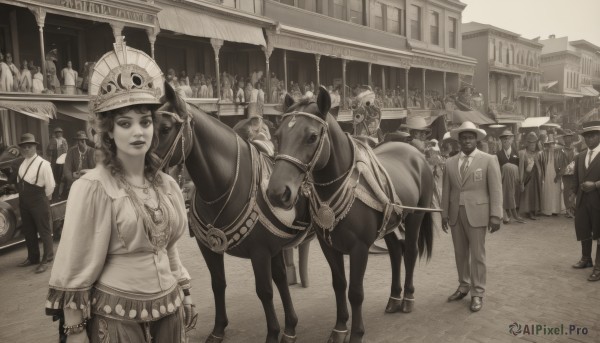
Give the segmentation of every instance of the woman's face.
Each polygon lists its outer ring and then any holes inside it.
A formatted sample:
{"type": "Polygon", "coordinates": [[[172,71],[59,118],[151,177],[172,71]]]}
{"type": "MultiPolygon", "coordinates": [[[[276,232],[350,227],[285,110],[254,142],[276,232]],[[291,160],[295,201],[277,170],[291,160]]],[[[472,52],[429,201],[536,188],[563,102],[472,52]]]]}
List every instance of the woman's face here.
{"type": "Polygon", "coordinates": [[[531,151],[535,151],[536,149],[537,142],[528,142],[527,145],[528,150],[531,151]]]}
{"type": "Polygon", "coordinates": [[[148,109],[144,109],[138,113],[139,109],[137,111],[131,108],[115,116],[113,130],[109,136],[114,139],[116,146],[117,154],[121,159],[128,158],[143,158],[150,148],[153,136],[153,123],[151,111],[148,109]]]}

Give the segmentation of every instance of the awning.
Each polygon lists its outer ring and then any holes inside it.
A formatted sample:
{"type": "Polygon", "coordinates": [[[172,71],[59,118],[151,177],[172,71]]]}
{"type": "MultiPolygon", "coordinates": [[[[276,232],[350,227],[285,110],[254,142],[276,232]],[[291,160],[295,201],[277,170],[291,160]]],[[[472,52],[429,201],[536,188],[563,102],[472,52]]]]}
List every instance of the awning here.
{"type": "Polygon", "coordinates": [[[494,124],[495,122],[493,119],[487,116],[476,110],[472,111],[465,111],[455,110],[450,112],[450,116],[452,123],[457,124],[462,123],[466,121],[470,121],[477,125],[490,124],[494,124]]]}
{"type": "Polygon", "coordinates": [[[47,121],[56,117],[56,108],[54,104],[50,102],[46,101],[28,101],[6,100],[0,100],[0,108],[4,108],[45,121],[47,121]]]}
{"type": "Polygon", "coordinates": [[[552,82],[542,83],[540,84],[540,88],[542,89],[546,89],[550,88],[554,86],[559,82],[557,81],[550,81],[552,82]]]}
{"type": "Polygon", "coordinates": [[[225,19],[198,12],[193,12],[182,8],[161,4],[162,10],[158,14],[159,25],[162,30],[167,30],[192,36],[214,38],[232,42],[245,43],[262,46],[266,46],[266,42],[263,33],[262,28],[243,23],[238,22],[225,19]]]}
{"type": "Polygon", "coordinates": [[[80,120],[87,121],[90,119],[90,113],[89,108],[87,102],[81,103],[60,102],[56,104],[57,112],[80,120]]]}
{"type": "Polygon", "coordinates": [[[524,120],[522,124],[522,127],[538,127],[550,121],[550,117],[529,117],[524,120]]]}
{"type": "Polygon", "coordinates": [[[580,90],[584,97],[585,96],[598,97],[600,94],[600,93],[590,86],[582,86],[581,85],[580,90]]]}

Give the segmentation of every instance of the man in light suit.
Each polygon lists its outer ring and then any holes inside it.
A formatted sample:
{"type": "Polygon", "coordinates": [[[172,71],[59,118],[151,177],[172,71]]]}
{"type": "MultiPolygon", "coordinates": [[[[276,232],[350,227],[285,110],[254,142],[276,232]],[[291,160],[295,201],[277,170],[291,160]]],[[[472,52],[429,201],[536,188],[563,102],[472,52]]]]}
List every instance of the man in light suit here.
{"type": "Polygon", "coordinates": [[[461,149],[461,153],[447,159],[443,183],[442,200],[442,228],[446,233],[450,224],[454,248],[459,282],[459,286],[455,293],[449,297],[448,301],[461,300],[471,291],[471,311],[476,312],[482,308],[482,300],[484,295],[486,280],[485,245],[486,228],[492,233],[498,230],[503,213],[502,204],[502,189],[500,168],[496,157],[476,149],[477,142],[483,139],[486,135],[485,131],[478,129],[472,122],[464,122],[460,127],[451,131],[451,137],[459,142],[461,149]]]}
{"type": "Polygon", "coordinates": [[[582,259],[572,267],[579,269],[593,267],[592,256],[593,240],[598,240],[598,245],[595,260],[595,265],[592,273],[588,278],[589,281],[600,281],[600,158],[598,158],[598,152],[600,152],[600,121],[591,121],[583,124],[582,134],[588,149],[581,152],[575,158],[572,192],[573,193],[571,197],[576,198],[575,219],[575,228],[577,240],[581,241],[582,249],[582,259]]]}

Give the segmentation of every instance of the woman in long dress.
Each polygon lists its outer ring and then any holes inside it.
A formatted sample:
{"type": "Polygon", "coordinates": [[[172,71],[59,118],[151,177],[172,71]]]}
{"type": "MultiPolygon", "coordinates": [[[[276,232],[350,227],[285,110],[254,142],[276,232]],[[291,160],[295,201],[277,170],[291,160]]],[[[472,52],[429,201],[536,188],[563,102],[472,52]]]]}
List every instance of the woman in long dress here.
{"type": "Polygon", "coordinates": [[[519,213],[526,214],[529,219],[536,220],[536,214],[540,211],[541,181],[541,171],[540,154],[538,146],[538,136],[533,132],[529,132],[526,137],[526,148],[519,152],[519,163],[520,191],[519,213]]]}
{"type": "Polygon", "coordinates": [[[512,163],[505,163],[501,169],[503,197],[503,207],[505,211],[505,218],[504,223],[507,224],[513,219],[520,224],[526,222],[517,214],[517,210],[519,197],[520,189],[519,167],[512,163]]]}
{"type": "Polygon", "coordinates": [[[153,124],[155,110],[160,104],[159,97],[165,80],[158,66],[146,53],[127,47],[122,40],[115,43],[115,51],[104,55],[94,69],[90,84],[91,102],[101,136],[101,148],[105,154],[103,163],[85,174],[72,185],[67,205],[63,231],[50,279],[46,307],[47,314],[56,315],[64,314],[64,328],[69,342],[174,342],[186,343],[186,329],[193,327],[195,319],[194,308],[190,294],[190,276],[181,263],[176,243],[188,230],[186,208],[179,186],[173,178],[157,169],[159,164],[152,154],[157,139],[153,124]],[[124,82],[107,94],[103,92],[115,74],[122,78],[131,78],[132,67],[136,69],[136,77],[140,78],[142,87],[127,87],[133,82],[124,82]],[[130,64],[108,65],[107,59],[114,61],[129,61],[130,64]]]}
{"type": "Polygon", "coordinates": [[[32,93],[36,93],[38,94],[44,92],[43,75],[41,72],[41,68],[38,66],[34,68],[36,68],[36,72],[33,76],[32,87],[32,93]]]}
{"type": "Polygon", "coordinates": [[[565,159],[561,149],[555,149],[553,140],[549,140],[544,143],[544,150],[541,155],[543,182],[541,193],[541,213],[548,216],[561,213],[561,179],[560,175],[561,163],[564,164],[565,159]]]}
{"type": "Polygon", "coordinates": [[[20,92],[31,92],[32,88],[32,76],[30,71],[28,68],[28,61],[24,60],[22,64],[22,69],[19,76],[19,83],[18,87],[20,92]]]}

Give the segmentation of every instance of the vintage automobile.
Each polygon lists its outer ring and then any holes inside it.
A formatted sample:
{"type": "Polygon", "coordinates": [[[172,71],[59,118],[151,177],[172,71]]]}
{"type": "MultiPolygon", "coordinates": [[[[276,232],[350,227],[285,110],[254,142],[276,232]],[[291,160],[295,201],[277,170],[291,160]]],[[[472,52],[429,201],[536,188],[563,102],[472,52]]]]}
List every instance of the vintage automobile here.
{"type": "MultiPolygon", "coordinates": [[[[24,242],[24,237],[21,231],[21,219],[19,209],[19,198],[15,191],[8,187],[10,176],[17,172],[19,166],[23,158],[9,151],[10,148],[0,148],[0,245],[0,249],[2,249],[19,244],[24,242]]],[[[57,239],[60,235],[60,232],[64,218],[66,204],[66,200],[57,202],[51,203],[51,215],[53,230],[53,234],[57,239]]]]}

